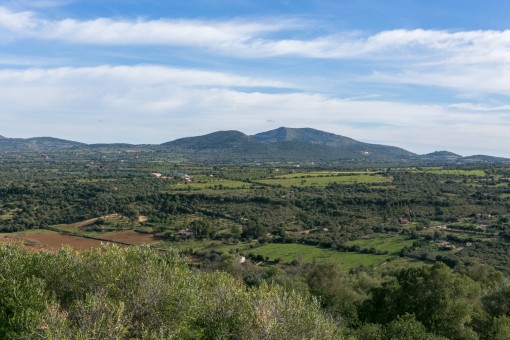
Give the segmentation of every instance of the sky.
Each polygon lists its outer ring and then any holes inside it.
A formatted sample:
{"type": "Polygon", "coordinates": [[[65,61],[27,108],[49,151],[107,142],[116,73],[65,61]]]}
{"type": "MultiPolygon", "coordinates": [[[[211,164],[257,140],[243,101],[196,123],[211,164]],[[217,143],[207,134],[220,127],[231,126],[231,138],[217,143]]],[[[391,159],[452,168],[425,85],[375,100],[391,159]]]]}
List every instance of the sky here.
{"type": "Polygon", "coordinates": [[[0,135],[11,137],[49,136],[90,143],[124,142],[157,144],[184,137],[201,135],[220,130],[236,130],[252,134],[281,127],[310,127],[353,138],[365,142],[398,146],[420,154],[446,149],[464,156],[478,154],[510,157],[510,1],[504,0],[229,0],[0,0],[0,135]]]}

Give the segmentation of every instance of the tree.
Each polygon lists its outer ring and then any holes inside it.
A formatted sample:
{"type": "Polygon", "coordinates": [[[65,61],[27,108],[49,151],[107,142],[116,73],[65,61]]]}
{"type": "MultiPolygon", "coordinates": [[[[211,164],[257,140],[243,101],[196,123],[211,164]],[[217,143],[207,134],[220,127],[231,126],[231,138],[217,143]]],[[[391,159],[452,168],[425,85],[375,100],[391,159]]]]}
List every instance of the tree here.
{"type": "Polygon", "coordinates": [[[499,316],[501,317],[494,318],[492,328],[490,332],[490,338],[496,340],[505,340],[510,339],[510,317],[506,316],[499,316]]]}
{"type": "Polygon", "coordinates": [[[414,314],[417,321],[423,324],[429,332],[455,338],[463,338],[470,337],[475,333],[467,326],[474,313],[474,301],[479,297],[480,289],[478,285],[468,277],[454,273],[445,265],[440,262],[431,267],[412,268],[401,271],[394,279],[373,290],[373,298],[366,301],[362,307],[362,313],[368,321],[386,324],[407,313],[414,314]]]}

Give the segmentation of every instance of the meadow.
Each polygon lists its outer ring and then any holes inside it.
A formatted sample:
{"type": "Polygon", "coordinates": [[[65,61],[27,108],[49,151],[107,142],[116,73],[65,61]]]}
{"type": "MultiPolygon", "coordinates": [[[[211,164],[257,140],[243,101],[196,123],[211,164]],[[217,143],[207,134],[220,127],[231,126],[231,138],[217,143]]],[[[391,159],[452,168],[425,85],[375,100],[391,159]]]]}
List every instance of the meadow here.
{"type": "Polygon", "coordinates": [[[400,250],[406,247],[412,246],[415,240],[402,236],[383,235],[373,237],[363,238],[356,240],[350,241],[345,244],[348,246],[352,246],[357,245],[364,249],[373,248],[380,251],[385,251],[392,255],[398,256],[400,250]]]}
{"type": "Polygon", "coordinates": [[[261,246],[250,250],[251,253],[269,258],[270,262],[279,259],[286,263],[290,263],[294,261],[311,263],[315,261],[320,262],[331,261],[339,263],[346,270],[359,266],[376,266],[395,256],[390,254],[384,255],[364,254],[352,252],[345,252],[308,245],[296,244],[278,244],[274,243],[261,246]]]}
{"type": "Polygon", "coordinates": [[[385,183],[393,181],[390,177],[386,177],[380,174],[368,172],[311,172],[309,173],[299,173],[276,176],[273,178],[264,179],[255,181],[257,183],[274,186],[293,187],[325,187],[333,183],[340,184],[357,184],[385,183]]]}

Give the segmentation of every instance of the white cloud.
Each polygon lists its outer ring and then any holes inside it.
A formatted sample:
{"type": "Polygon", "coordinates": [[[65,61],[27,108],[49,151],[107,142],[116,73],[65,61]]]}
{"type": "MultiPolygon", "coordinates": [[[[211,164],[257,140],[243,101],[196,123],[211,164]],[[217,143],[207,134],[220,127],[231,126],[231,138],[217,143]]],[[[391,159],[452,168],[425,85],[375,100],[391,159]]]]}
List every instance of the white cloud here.
{"type": "Polygon", "coordinates": [[[113,67],[104,66],[91,68],[67,68],[0,71],[1,135],[16,136],[48,135],[89,142],[115,142],[158,143],[185,136],[198,135],[218,130],[234,129],[249,133],[254,133],[281,126],[312,127],[344,135],[364,141],[406,147],[413,151],[423,153],[445,148],[463,154],[486,153],[509,156],[507,147],[499,145],[510,133],[510,114],[505,110],[474,110],[465,103],[455,107],[436,105],[416,105],[377,100],[350,100],[334,98],[312,93],[295,93],[245,92],[235,89],[239,86],[274,87],[283,85],[274,80],[256,79],[235,75],[196,70],[174,69],[156,66],[113,67]]]}
{"type": "Polygon", "coordinates": [[[117,20],[106,18],[99,18],[92,20],[77,20],[72,18],[61,20],[50,20],[43,18],[32,12],[14,12],[0,6],[0,25],[23,36],[85,44],[140,45],[176,45],[205,47],[228,53],[248,57],[295,55],[316,58],[369,58],[396,60],[404,58],[421,59],[441,63],[499,63],[508,64],[510,60],[510,30],[502,31],[487,30],[454,32],[422,29],[408,30],[401,29],[384,31],[369,35],[358,32],[344,32],[334,35],[319,36],[305,39],[270,38],[271,34],[290,30],[305,32],[313,31],[313,23],[287,19],[277,18],[262,20],[211,20],[207,21],[170,19],[148,20],[143,19],[131,20],[117,20]]]}
{"type": "Polygon", "coordinates": [[[398,29],[369,34],[358,32],[345,32],[332,35],[320,35],[309,22],[277,18],[261,20],[191,20],[165,19],[151,20],[147,19],[127,20],[100,18],[89,20],[66,19],[62,20],[49,20],[33,12],[16,12],[0,7],[0,26],[12,34],[4,34],[4,39],[29,38],[78,44],[99,45],[147,45],[192,47],[240,58],[253,58],[295,56],[306,58],[325,58],[343,60],[360,60],[372,63],[368,66],[375,71],[373,76],[365,80],[387,83],[410,84],[425,86],[447,87],[464,92],[510,95],[510,30],[499,31],[491,30],[463,31],[455,32],[419,29],[411,30],[398,29]],[[293,37],[306,36],[310,38],[284,38],[289,30],[293,37]]]}
{"type": "Polygon", "coordinates": [[[510,105],[498,105],[496,106],[484,105],[469,103],[458,103],[449,105],[452,108],[460,110],[473,111],[489,112],[494,111],[510,111],[510,105]]]}
{"type": "MultiPolygon", "coordinates": [[[[302,85],[290,84],[285,81],[218,72],[157,66],[114,66],[13,69],[0,69],[0,134],[37,135],[43,134],[87,141],[106,141],[161,142],[183,136],[196,135],[222,129],[236,129],[252,133],[283,125],[299,127],[309,126],[367,141],[409,147],[414,151],[425,152],[446,148],[462,154],[485,153],[510,156],[506,147],[498,145],[510,135],[510,106],[502,99],[491,101],[492,105],[472,102],[472,98],[481,94],[510,96],[510,31],[482,31],[392,30],[369,34],[349,32],[321,36],[311,25],[293,20],[215,20],[137,19],[51,20],[31,11],[12,11],[0,6],[0,30],[5,44],[8,39],[35,39],[64,43],[109,46],[130,45],[186,46],[240,58],[285,57],[321,58],[362,61],[370,66],[360,71],[375,70],[370,76],[362,77],[354,70],[349,81],[358,80],[356,86],[365,83],[429,86],[452,89],[465,96],[459,104],[423,105],[392,102],[380,97],[338,99],[315,93],[320,84],[330,80],[322,68],[311,81],[301,78],[302,85]],[[297,88],[309,91],[288,94],[263,92],[263,88],[297,88]],[[261,92],[246,92],[238,88],[259,88],[261,92]]],[[[21,66],[37,59],[31,58],[17,63],[15,55],[0,57],[0,63],[21,66]]],[[[52,0],[39,3],[51,6],[52,0]]],[[[299,64],[305,69],[311,64],[299,64]]]]}
{"type": "Polygon", "coordinates": [[[269,22],[248,22],[236,20],[222,21],[206,21],[178,19],[170,20],[161,19],[157,20],[116,20],[104,18],[82,21],[73,19],[55,20],[44,19],[33,12],[14,12],[0,6],[0,26],[22,37],[35,38],[47,40],[57,40],[75,43],[99,45],[97,44],[120,45],[173,45],[207,47],[224,49],[233,44],[237,44],[258,35],[291,27],[296,24],[288,20],[269,22]]]}
{"type": "Polygon", "coordinates": [[[32,12],[17,12],[15,13],[8,10],[6,8],[0,7],[0,27],[16,32],[23,31],[28,31],[37,27],[37,23],[32,12]]]}

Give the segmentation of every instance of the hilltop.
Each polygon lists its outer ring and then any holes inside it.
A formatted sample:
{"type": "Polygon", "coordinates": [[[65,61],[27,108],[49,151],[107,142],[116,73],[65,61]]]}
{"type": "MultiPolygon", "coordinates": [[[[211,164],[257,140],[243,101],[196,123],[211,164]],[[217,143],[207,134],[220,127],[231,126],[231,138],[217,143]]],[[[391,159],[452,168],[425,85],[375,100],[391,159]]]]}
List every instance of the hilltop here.
{"type": "Polygon", "coordinates": [[[400,165],[404,166],[449,163],[502,163],[510,161],[504,158],[481,155],[466,157],[447,151],[438,151],[423,155],[419,155],[399,147],[361,142],[348,137],[310,128],[295,128],[282,127],[252,135],[248,135],[236,130],[219,131],[199,136],[182,138],[156,145],[135,145],[123,143],[95,144],[87,144],[68,140],[49,137],[19,138],[10,138],[0,137],[0,150],[13,152],[18,151],[39,152],[48,153],[54,151],[110,152],[114,153],[131,152],[157,152],[169,155],[178,155],[180,159],[196,162],[205,162],[229,164],[234,163],[275,162],[313,162],[376,165],[400,165]]]}

